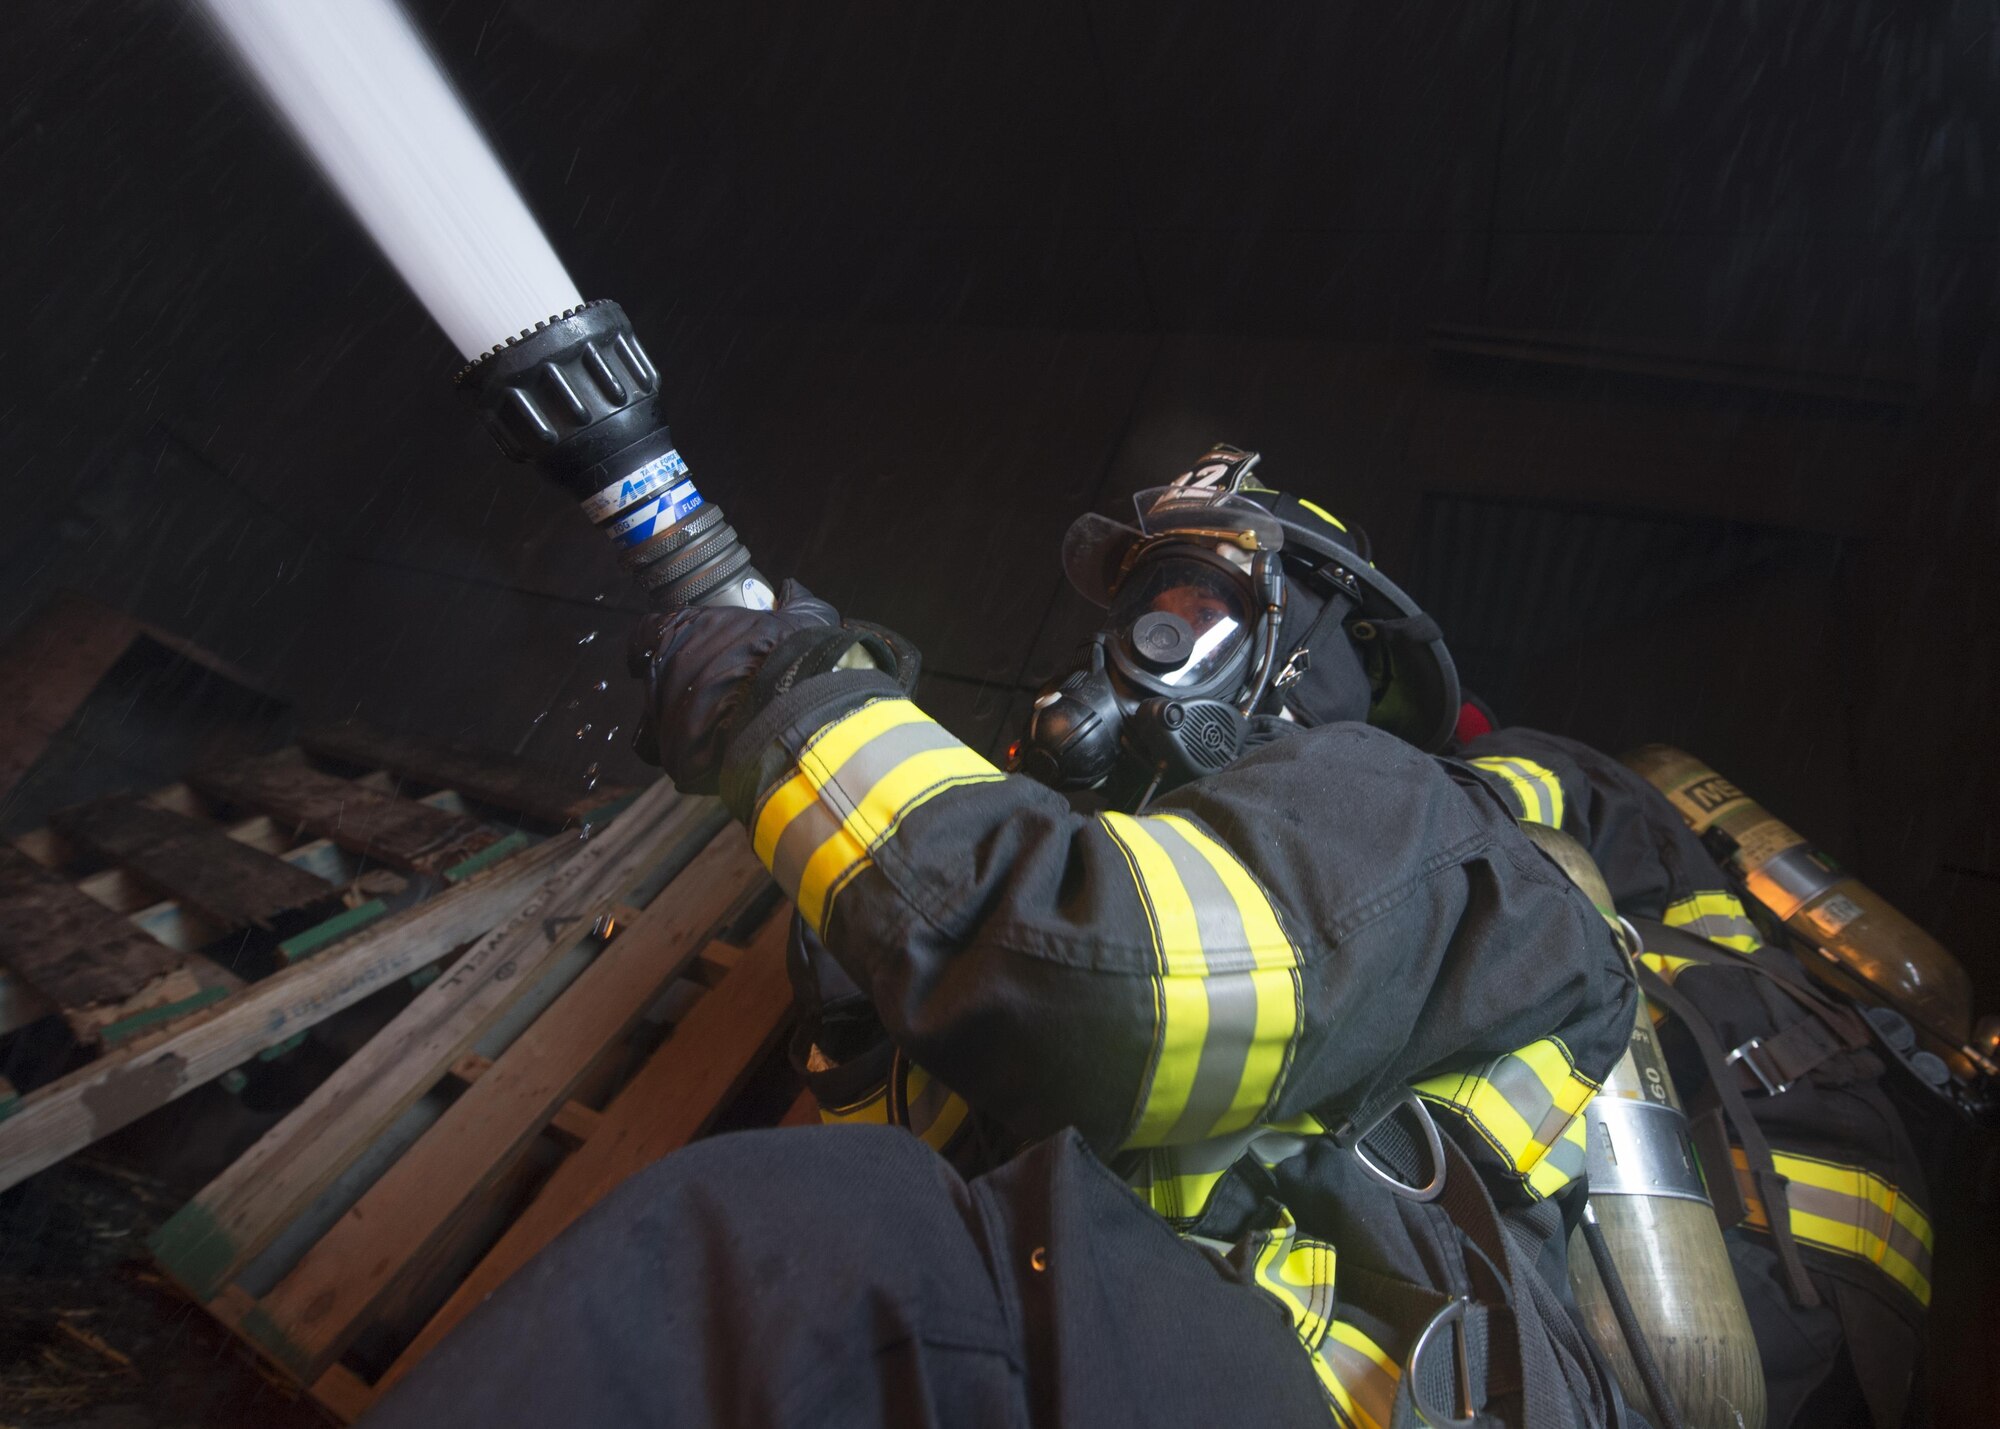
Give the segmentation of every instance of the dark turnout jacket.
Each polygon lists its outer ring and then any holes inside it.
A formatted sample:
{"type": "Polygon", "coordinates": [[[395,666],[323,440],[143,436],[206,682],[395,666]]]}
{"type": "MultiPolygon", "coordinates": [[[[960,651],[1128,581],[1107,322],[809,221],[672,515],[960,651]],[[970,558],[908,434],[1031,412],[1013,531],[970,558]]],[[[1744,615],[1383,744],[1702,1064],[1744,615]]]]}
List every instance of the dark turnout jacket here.
{"type": "MultiPolygon", "coordinates": [[[[1056,792],[1001,772],[939,728],[882,676],[857,672],[814,679],[761,712],[734,743],[722,791],[813,935],[878,1013],[903,1067],[908,1120],[941,1147],[970,1119],[999,1124],[1015,1146],[1071,1127],[1177,1229],[1223,1252],[1287,1306],[1336,1412],[1367,1423],[1371,1403],[1386,1415],[1413,1340],[1452,1295],[1473,1293],[1451,1212],[1392,1194],[1358,1165],[1352,1143],[1415,1092],[1499,1208],[1561,1262],[1559,1198],[1583,1170],[1581,1109],[1625,1047],[1637,996],[1607,925],[1586,899],[1518,830],[1516,812],[1483,774],[1356,723],[1297,731],[1132,815],[1078,813],[1056,792]]],[[[1428,1175],[1412,1119],[1399,1113],[1366,1147],[1420,1185],[1428,1175]]],[[[1589,1356],[1561,1324],[1563,1382],[1588,1384],[1576,1423],[1607,1413],[1589,1356]]],[[[877,1084],[828,1109],[832,1120],[881,1120],[892,1100],[877,1084]]],[[[1513,1350],[1493,1354],[1493,1403],[1524,1393],[1513,1350]]]]}

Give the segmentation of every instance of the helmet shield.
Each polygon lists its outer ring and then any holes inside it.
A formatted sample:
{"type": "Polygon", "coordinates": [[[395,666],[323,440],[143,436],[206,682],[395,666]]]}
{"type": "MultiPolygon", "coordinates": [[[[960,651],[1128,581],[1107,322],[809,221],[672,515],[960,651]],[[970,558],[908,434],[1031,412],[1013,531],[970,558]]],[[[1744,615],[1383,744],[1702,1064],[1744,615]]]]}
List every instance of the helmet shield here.
{"type": "Polygon", "coordinates": [[[1231,547],[1246,552],[1279,550],[1284,542],[1284,524],[1258,503],[1232,491],[1204,489],[1187,485],[1182,483],[1142,490],[1133,497],[1136,520],[1130,525],[1093,512],[1079,517],[1066,534],[1063,549],[1064,569],[1074,589],[1096,604],[1108,607],[1132,563],[1133,549],[1142,542],[1178,535],[1205,545],[1231,547]]]}
{"type": "MultiPolygon", "coordinates": [[[[1117,590],[1111,607],[1109,628],[1133,676],[1166,692],[1190,695],[1217,695],[1212,686],[1239,671],[1258,619],[1246,578],[1223,563],[1194,554],[1169,551],[1142,561],[1117,590]]],[[[1219,692],[1227,698],[1236,691],[1219,692]]]]}

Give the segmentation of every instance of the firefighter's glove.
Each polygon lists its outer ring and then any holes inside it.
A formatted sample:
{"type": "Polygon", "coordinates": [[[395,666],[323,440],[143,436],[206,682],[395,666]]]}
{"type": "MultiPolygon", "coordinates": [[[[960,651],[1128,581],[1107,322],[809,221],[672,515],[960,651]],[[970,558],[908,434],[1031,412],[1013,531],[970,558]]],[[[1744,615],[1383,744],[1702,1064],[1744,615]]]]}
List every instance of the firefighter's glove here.
{"type": "Polygon", "coordinates": [[[629,672],[644,682],[643,707],[632,747],[641,758],[661,766],[683,793],[715,794],[728,742],[759,709],[801,681],[838,668],[870,664],[893,672],[897,653],[873,631],[843,628],[834,609],[788,580],[781,589],[776,607],[768,612],[727,606],[690,608],[648,616],[635,627],[628,649],[629,672]]]}

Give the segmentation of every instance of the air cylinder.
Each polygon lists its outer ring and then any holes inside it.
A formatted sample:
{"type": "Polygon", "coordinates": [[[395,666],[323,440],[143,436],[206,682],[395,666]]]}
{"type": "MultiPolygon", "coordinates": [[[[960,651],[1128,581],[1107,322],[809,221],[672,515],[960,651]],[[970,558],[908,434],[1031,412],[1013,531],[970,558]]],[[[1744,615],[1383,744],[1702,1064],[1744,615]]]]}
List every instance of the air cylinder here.
{"type": "Polygon", "coordinates": [[[1954,1047],[1965,1043],[1971,1034],[1972,998],[1968,974],[1943,946],[1720,774],[1686,752],[1664,745],[1649,745],[1625,757],[1626,763],[1666,796],[1690,827],[1754,900],[1802,940],[1823,950],[1835,963],[1873,989],[1904,1016],[1954,1047]]]}

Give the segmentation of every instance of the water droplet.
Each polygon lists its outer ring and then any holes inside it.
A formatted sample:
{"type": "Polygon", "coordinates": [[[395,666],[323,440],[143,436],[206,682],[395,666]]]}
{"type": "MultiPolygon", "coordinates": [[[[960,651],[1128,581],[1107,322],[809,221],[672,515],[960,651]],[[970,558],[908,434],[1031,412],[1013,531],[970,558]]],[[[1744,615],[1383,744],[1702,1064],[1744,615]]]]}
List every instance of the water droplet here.
{"type": "Polygon", "coordinates": [[[597,637],[598,632],[594,630],[582,636],[578,641],[578,645],[587,645],[593,642],[597,637]]]}
{"type": "Polygon", "coordinates": [[[593,726],[592,722],[586,722],[576,731],[576,738],[581,740],[592,730],[593,726]]]}
{"type": "Polygon", "coordinates": [[[600,679],[593,685],[592,689],[596,692],[605,692],[608,688],[608,680],[604,679],[600,679]]]}
{"type": "Polygon", "coordinates": [[[578,841],[587,841],[592,835],[594,831],[594,826],[586,823],[579,828],[578,841]]]}
{"type": "Polygon", "coordinates": [[[544,709],[536,714],[531,721],[531,726],[538,726],[550,713],[550,709],[544,709]]]}
{"type": "Polygon", "coordinates": [[[605,737],[606,742],[613,740],[620,731],[621,726],[615,724],[607,730],[605,737]]]}
{"type": "Polygon", "coordinates": [[[596,594],[592,597],[593,603],[602,603],[606,598],[607,593],[601,592],[596,594]]]}
{"type": "Polygon", "coordinates": [[[580,698],[574,698],[565,705],[566,710],[574,710],[580,707],[581,703],[580,698]]]}

